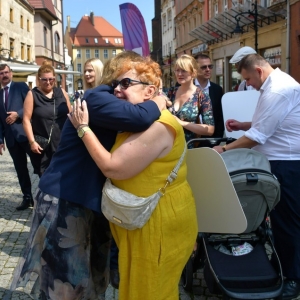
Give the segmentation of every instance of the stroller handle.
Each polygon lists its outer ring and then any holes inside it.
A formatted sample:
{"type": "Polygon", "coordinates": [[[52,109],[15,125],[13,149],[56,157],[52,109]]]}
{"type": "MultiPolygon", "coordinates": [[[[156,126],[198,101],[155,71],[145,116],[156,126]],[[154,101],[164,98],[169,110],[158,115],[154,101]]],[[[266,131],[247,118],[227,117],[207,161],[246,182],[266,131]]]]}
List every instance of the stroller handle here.
{"type": "Polygon", "coordinates": [[[210,147],[213,147],[218,145],[223,142],[226,142],[226,144],[229,144],[236,140],[236,139],[229,137],[222,137],[218,138],[196,138],[192,139],[187,142],[187,146],[191,143],[204,141],[208,143],[210,147]]]}

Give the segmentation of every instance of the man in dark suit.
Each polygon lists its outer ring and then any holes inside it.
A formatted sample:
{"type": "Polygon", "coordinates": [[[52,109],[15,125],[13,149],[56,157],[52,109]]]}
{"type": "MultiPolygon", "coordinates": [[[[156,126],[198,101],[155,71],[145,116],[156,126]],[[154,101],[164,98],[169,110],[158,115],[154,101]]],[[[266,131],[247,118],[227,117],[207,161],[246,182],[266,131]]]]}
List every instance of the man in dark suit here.
{"type": "Polygon", "coordinates": [[[13,82],[12,79],[13,75],[9,66],[5,64],[0,64],[0,82],[3,88],[0,91],[0,156],[5,149],[4,140],[13,161],[23,196],[23,200],[20,206],[15,209],[19,210],[23,210],[33,205],[33,203],[30,178],[27,166],[27,154],[30,154],[30,148],[22,125],[23,109],[23,103],[29,89],[25,82],[13,82]]]}
{"type": "Polygon", "coordinates": [[[197,78],[195,80],[195,85],[201,88],[201,90],[208,93],[212,101],[213,113],[215,124],[215,129],[214,134],[210,137],[223,137],[224,133],[224,125],[223,114],[222,110],[221,99],[223,95],[223,91],[222,87],[210,81],[211,75],[211,70],[213,69],[213,65],[208,55],[200,54],[195,57],[197,61],[199,66],[197,78]]]}

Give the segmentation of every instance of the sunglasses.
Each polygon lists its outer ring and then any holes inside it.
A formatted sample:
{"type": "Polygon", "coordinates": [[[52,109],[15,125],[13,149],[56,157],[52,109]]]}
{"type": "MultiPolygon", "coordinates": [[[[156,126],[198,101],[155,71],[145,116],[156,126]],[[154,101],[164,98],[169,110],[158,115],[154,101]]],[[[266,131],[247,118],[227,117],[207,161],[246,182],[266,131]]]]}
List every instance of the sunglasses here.
{"type": "Polygon", "coordinates": [[[132,85],[133,85],[133,83],[149,85],[149,83],[147,83],[135,80],[128,78],[123,78],[123,79],[119,81],[117,80],[113,80],[111,84],[112,88],[115,89],[119,84],[122,89],[126,89],[132,85]]]}
{"type": "Polygon", "coordinates": [[[207,68],[211,70],[212,68],[213,70],[213,64],[209,64],[211,65],[204,65],[199,68],[202,70],[206,70],[207,68]]]}
{"type": "Polygon", "coordinates": [[[49,83],[53,83],[55,80],[55,78],[39,78],[43,83],[47,83],[49,80],[49,83]]]}

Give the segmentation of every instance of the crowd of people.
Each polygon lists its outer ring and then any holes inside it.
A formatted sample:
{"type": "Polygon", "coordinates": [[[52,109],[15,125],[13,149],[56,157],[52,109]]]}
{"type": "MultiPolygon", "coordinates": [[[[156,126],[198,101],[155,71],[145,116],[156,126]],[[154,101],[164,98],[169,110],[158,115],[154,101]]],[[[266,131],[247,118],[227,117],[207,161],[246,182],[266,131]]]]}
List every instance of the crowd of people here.
{"type": "MultiPolygon", "coordinates": [[[[143,57],[131,51],[124,51],[108,61],[104,66],[99,59],[93,58],[86,61],[84,67],[84,95],[76,95],[72,108],[67,92],[55,85],[55,69],[45,61],[37,72],[37,87],[30,90],[26,84],[12,81],[12,71],[8,64],[0,65],[0,155],[7,147],[13,161],[23,196],[22,203],[15,209],[22,210],[34,206],[30,233],[25,250],[15,271],[11,289],[23,287],[33,298],[59,300],[66,294],[69,299],[104,299],[109,282],[119,290],[119,299],[178,299],[178,285],[182,271],[195,247],[197,228],[195,201],[187,179],[187,168],[184,156],[187,142],[196,137],[224,137],[224,124],[221,101],[224,92],[220,86],[210,81],[213,65],[209,56],[200,54],[195,57],[184,54],[176,60],[174,70],[178,86],[167,97],[162,91],[161,71],[159,65],[148,57],[143,57]],[[146,198],[163,188],[164,193],[144,227],[132,230],[123,227],[121,223],[108,222],[101,210],[102,189],[108,177],[115,188],[146,198]],[[28,154],[35,172],[40,178],[38,190],[33,198],[27,164],[28,154]],[[176,179],[167,177],[180,161],[176,179]],[[33,275],[37,278],[33,289],[30,281],[33,275]]],[[[278,69],[273,69],[267,61],[249,47],[243,47],[230,59],[244,79],[244,86],[260,91],[260,97],[252,120],[240,121],[229,119],[225,124],[228,131],[245,130],[244,136],[227,145],[213,147],[219,153],[237,148],[252,148],[264,154],[269,159],[272,171],[281,183],[281,201],[271,213],[271,219],[275,246],[281,262],[284,276],[283,300],[297,297],[300,292],[300,205],[298,200],[300,171],[300,85],[293,78],[278,69]]]]}

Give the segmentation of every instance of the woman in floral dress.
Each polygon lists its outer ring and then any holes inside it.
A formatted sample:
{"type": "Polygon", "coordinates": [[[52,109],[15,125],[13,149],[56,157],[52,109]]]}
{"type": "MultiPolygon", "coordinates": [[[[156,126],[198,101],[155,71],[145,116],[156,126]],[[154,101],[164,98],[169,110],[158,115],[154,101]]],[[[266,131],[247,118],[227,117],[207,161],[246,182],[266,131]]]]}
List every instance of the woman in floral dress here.
{"type": "MultiPolygon", "coordinates": [[[[198,66],[196,61],[191,55],[183,55],[175,61],[175,71],[176,79],[180,86],[174,90],[172,98],[173,105],[169,109],[183,128],[185,134],[185,138],[187,142],[192,139],[203,135],[206,136],[211,136],[214,132],[214,120],[211,100],[209,96],[206,92],[201,91],[201,89],[195,86],[193,82],[197,75],[198,66]]],[[[189,144],[188,148],[193,148],[193,144],[189,144]]]]}

